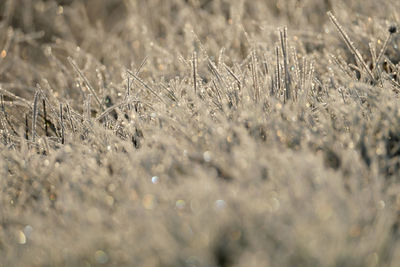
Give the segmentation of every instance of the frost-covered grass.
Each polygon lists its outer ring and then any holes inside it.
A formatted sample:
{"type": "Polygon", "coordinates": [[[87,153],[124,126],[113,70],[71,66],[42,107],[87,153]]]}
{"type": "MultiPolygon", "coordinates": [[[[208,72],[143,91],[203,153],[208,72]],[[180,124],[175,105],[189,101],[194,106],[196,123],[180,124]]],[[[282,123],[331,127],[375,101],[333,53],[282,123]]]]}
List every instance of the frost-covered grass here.
{"type": "Polygon", "coordinates": [[[400,37],[397,28],[400,24],[400,1],[238,0],[103,0],[1,0],[0,8],[0,266],[361,266],[397,266],[400,261],[400,75],[400,37]]]}

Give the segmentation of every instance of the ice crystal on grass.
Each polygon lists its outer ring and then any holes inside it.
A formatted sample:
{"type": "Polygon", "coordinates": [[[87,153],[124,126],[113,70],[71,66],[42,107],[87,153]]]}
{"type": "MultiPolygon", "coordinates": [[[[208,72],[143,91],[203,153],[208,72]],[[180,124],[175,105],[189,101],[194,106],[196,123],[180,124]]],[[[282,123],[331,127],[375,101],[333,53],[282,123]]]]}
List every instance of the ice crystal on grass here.
{"type": "Polygon", "coordinates": [[[399,262],[400,156],[400,69],[399,2],[395,1],[307,1],[177,0],[98,1],[94,0],[2,0],[0,7],[0,266],[346,266],[395,266],[399,262]]]}

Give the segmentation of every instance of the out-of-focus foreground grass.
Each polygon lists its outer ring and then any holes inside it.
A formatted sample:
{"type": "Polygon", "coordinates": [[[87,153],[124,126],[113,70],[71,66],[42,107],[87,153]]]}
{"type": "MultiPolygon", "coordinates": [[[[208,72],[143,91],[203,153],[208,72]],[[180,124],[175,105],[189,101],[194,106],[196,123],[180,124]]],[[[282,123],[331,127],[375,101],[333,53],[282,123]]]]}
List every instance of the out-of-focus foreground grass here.
{"type": "Polygon", "coordinates": [[[400,1],[238,0],[110,0],[106,1],[84,0],[1,0],[0,6],[0,266],[350,266],[397,266],[400,261],[400,101],[400,38],[395,27],[400,25],[400,1]]]}

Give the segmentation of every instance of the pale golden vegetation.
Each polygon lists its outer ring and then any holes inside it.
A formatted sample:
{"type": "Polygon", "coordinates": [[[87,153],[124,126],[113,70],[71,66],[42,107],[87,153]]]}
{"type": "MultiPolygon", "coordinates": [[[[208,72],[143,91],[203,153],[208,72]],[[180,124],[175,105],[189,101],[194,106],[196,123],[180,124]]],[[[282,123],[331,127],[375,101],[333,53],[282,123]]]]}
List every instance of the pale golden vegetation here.
{"type": "Polygon", "coordinates": [[[400,101],[400,39],[397,28],[400,22],[399,1],[235,0],[110,0],[106,1],[2,0],[0,7],[0,266],[352,266],[396,266],[400,260],[400,101]]]}

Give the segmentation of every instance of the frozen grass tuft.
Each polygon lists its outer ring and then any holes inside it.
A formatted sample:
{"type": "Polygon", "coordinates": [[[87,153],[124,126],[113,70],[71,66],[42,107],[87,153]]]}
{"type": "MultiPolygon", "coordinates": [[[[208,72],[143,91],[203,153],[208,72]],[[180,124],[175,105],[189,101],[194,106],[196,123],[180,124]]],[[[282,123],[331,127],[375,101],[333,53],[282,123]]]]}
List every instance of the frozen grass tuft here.
{"type": "Polygon", "coordinates": [[[396,1],[298,1],[152,0],[122,1],[3,0],[0,6],[0,266],[321,266],[397,266],[400,261],[400,103],[400,36],[398,32],[400,4],[396,1]]]}

